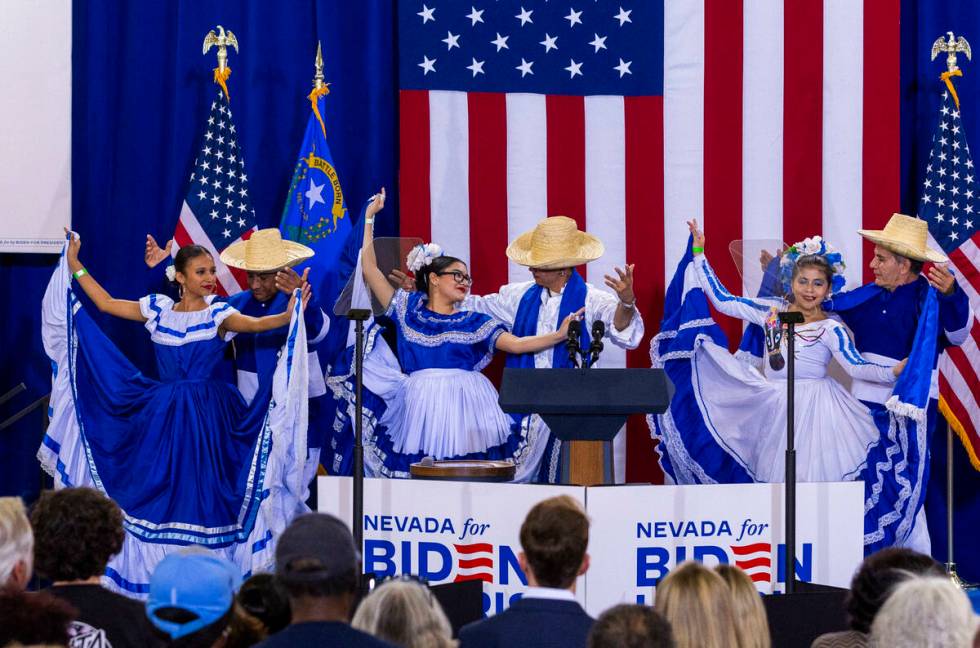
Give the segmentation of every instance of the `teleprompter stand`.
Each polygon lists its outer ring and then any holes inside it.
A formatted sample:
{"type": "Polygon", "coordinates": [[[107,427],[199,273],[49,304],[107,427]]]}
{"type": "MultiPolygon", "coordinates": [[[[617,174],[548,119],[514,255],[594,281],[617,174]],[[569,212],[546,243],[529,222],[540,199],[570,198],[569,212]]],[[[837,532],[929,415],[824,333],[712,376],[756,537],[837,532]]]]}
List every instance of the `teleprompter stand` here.
{"type": "MultiPolygon", "coordinates": [[[[537,413],[559,439],[566,442],[595,441],[611,441],[623,426],[629,415],[639,413],[664,413],[675,389],[662,369],[598,369],[556,368],[546,369],[524,368],[505,368],[500,390],[499,403],[504,411],[510,413],[537,413]]],[[[608,483],[610,479],[603,467],[600,454],[571,459],[569,481],[585,485],[608,483]]]]}

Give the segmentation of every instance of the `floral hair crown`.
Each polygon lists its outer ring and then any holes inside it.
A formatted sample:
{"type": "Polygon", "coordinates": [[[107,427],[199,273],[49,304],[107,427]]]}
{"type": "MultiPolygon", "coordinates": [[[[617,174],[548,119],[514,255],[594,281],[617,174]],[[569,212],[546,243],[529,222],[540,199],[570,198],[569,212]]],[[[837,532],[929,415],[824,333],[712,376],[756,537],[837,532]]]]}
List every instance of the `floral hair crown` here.
{"type": "Polygon", "coordinates": [[[787,295],[791,292],[793,269],[800,257],[813,255],[822,257],[833,270],[833,274],[831,278],[831,294],[835,294],[844,288],[846,280],[844,275],[845,265],[839,252],[821,237],[817,235],[796,243],[788,248],[783,254],[780,261],[780,281],[787,295]]]}
{"type": "Polygon", "coordinates": [[[407,257],[407,266],[410,271],[414,273],[433,262],[437,258],[443,255],[443,250],[437,243],[429,243],[427,244],[418,244],[410,251],[407,257]]]}

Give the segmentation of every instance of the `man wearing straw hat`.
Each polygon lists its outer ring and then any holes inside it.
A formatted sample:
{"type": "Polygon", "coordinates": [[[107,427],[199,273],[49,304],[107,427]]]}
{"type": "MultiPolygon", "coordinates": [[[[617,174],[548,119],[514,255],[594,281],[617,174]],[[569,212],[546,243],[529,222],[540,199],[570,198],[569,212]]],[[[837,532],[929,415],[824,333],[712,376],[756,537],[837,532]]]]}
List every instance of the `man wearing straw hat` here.
{"type": "MultiPolygon", "coordinates": [[[[633,287],[633,264],[616,270],[617,277],[605,275],[605,283],[613,292],[605,291],[585,282],[575,267],[600,258],[605,248],[597,237],[579,230],[574,220],[563,215],[541,219],[534,229],[521,235],[508,246],[506,253],[509,259],[529,268],[534,281],[512,283],[502,286],[497,293],[483,296],[469,296],[460,307],[491,315],[507,324],[515,336],[538,335],[554,332],[566,315],[585,306],[581,347],[589,348],[590,326],[600,319],[605,324],[605,336],[614,344],[625,349],[636,349],[645,331],[642,318],[636,308],[633,287]]],[[[539,465],[538,481],[558,482],[561,446],[537,415],[526,417],[523,424],[529,426],[529,454],[527,465],[539,465]]],[[[570,367],[566,345],[562,343],[539,353],[507,357],[507,367],[570,367]]]]}
{"type": "MultiPolygon", "coordinates": [[[[918,324],[920,308],[926,291],[930,285],[938,291],[940,335],[938,353],[948,346],[961,344],[967,339],[972,315],[967,295],[956,283],[954,276],[945,265],[933,265],[923,277],[922,271],[924,263],[945,264],[947,257],[927,246],[928,230],[926,221],[901,214],[893,214],[883,230],[858,230],[859,234],[875,244],[874,255],[870,265],[875,277],[875,282],[833,298],[831,307],[853,332],[856,346],[865,357],[874,362],[898,362],[909,355],[918,324]]],[[[883,404],[890,395],[892,386],[855,379],[851,392],[862,401],[883,404]]],[[[934,374],[933,399],[939,394],[934,374]]]]}
{"type": "MultiPolygon", "coordinates": [[[[867,360],[884,364],[895,364],[910,355],[927,291],[931,285],[938,293],[938,323],[937,358],[947,346],[961,344],[968,338],[972,314],[968,298],[945,265],[933,265],[923,277],[923,263],[945,264],[947,257],[927,246],[928,228],[925,221],[902,214],[893,214],[883,230],[858,230],[859,234],[875,244],[874,255],[870,265],[875,277],[874,282],[834,297],[830,306],[853,332],[856,347],[867,360]]],[[[851,392],[873,412],[882,412],[894,386],[855,379],[852,384],[851,392]]],[[[903,545],[928,554],[931,546],[924,509],[920,508],[911,531],[903,545]]],[[[937,409],[938,380],[933,359],[932,383],[927,416],[929,433],[934,428],[937,409]]],[[[929,440],[925,439],[921,460],[927,468],[929,440]]],[[[882,466],[889,463],[888,458],[882,457],[882,466]]]]}

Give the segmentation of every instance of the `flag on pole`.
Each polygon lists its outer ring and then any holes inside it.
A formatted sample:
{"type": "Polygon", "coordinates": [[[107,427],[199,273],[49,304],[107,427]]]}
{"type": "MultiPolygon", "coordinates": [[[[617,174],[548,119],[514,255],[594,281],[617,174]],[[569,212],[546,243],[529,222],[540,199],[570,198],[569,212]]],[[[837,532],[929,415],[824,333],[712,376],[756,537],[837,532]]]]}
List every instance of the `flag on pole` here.
{"type": "Polygon", "coordinates": [[[315,256],[303,266],[310,268],[310,280],[314,293],[329,310],[335,298],[331,276],[351,229],[351,225],[339,179],[327,141],[325,124],[323,120],[325,98],[329,91],[327,85],[322,83],[322,61],[318,48],[317,85],[309,96],[312,108],[288,193],[280,225],[283,238],[303,243],[315,251],[315,256]]]}
{"type": "MultiPolygon", "coordinates": [[[[944,72],[943,79],[947,85],[926,169],[919,206],[918,216],[927,221],[931,236],[947,256],[956,275],[959,288],[967,293],[974,314],[980,311],[980,238],[977,233],[980,222],[980,188],[961,119],[959,103],[948,74],[944,72]]],[[[939,360],[939,407],[949,424],[960,436],[975,468],[980,469],[980,382],[977,374],[980,367],[980,324],[974,315],[965,340],[960,346],[949,346],[939,360]]]]}
{"type": "Polygon", "coordinates": [[[249,196],[244,157],[237,141],[237,135],[228,98],[223,89],[219,88],[210,106],[205,131],[201,140],[173,238],[178,247],[194,244],[201,245],[209,250],[216,264],[218,280],[218,293],[222,295],[236,294],[247,286],[244,271],[231,268],[222,263],[219,255],[229,244],[248,239],[256,229],[256,215],[249,196]]]}

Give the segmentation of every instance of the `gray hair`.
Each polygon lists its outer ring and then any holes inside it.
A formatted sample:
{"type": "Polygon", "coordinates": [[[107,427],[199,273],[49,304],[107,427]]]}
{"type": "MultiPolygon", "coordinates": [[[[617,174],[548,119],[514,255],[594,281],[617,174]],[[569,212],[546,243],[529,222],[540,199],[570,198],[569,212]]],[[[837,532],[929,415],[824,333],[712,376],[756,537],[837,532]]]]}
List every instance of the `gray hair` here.
{"type": "Polygon", "coordinates": [[[24,562],[28,569],[28,574],[32,570],[33,562],[34,536],[25,509],[23,502],[20,497],[0,497],[0,588],[8,585],[13,571],[18,563],[24,562]]]}
{"type": "Polygon", "coordinates": [[[382,583],[361,602],[352,620],[351,625],[378,638],[405,648],[452,648],[457,645],[452,639],[452,631],[447,616],[427,586],[419,582],[408,580],[393,580],[382,583]]]}
{"type": "Polygon", "coordinates": [[[872,624],[870,646],[885,648],[968,648],[972,646],[978,620],[965,593],[947,578],[931,576],[913,576],[895,587],[875,617],[872,624]]]}

